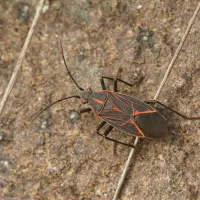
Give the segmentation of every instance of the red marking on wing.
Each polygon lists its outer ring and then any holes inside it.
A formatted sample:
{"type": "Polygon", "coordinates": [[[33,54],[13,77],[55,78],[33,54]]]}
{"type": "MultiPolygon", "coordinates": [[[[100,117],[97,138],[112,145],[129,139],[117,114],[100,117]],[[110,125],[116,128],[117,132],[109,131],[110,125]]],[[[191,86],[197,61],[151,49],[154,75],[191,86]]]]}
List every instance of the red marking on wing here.
{"type": "MultiPolygon", "coordinates": [[[[122,110],[121,110],[118,108],[116,106],[113,102],[109,100],[109,101],[113,106],[113,108],[112,109],[121,113],[126,114],[124,115],[128,114],[122,110]]],[[[104,109],[104,111],[105,111],[105,110],[104,109]]]]}
{"type": "Polygon", "coordinates": [[[96,98],[93,98],[94,101],[102,105],[104,105],[105,102],[102,101],[96,98]]]}
{"type": "Polygon", "coordinates": [[[105,109],[107,110],[103,110],[103,114],[101,113],[100,112],[100,116],[101,114],[104,115],[107,113],[108,113],[108,114],[114,110],[115,111],[116,111],[118,112],[113,115],[115,115],[119,114],[120,115],[125,114],[119,110],[115,109],[117,110],[113,109],[105,109]]]}
{"type": "Polygon", "coordinates": [[[122,112],[115,106],[114,105],[113,110],[120,112],[122,112]]]}
{"type": "Polygon", "coordinates": [[[131,134],[137,133],[139,137],[145,137],[144,133],[142,131],[135,122],[132,118],[126,121],[122,120],[118,118],[115,118],[118,116],[110,116],[108,117],[102,116],[99,117],[101,118],[116,128],[122,131],[124,131],[131,134]],[[122,128],[115,127],[115,125],[120,125],[121,127],[122,128]],[[130,126],[127,125],[130,124],[132,125],[132,129],[130,126]],[[136,131],[133,131],[134,130],[136,131]]]}
{"type": "MultiPolygon", "coordinates": [[[[122,125],[127,123],[123,121],[125,120],[119,118],[115,118],[117,117],[117,115],[113,115],[115,117],[112,117],[112,115],[109,116],[104,117],[106,116],[99,116],[103,119],[108,119],[112,121],[117,121],[122,122],[121,126],[122,125]]],[[[121,116],[121,115],[120,114],[120,116],[121,116]]]]}
{"type": "Polygon", "coordinates": [[[152,110],[141,111],[137,111],[134,107],[134,103],[130,100],[126,99],[126,97],[121,95],[117,93],[111,92],[115,97],[117,99],[120,101],[122,102],[120,103],[127,105],[129,108],[130,106],[131,105],[133,112],[131,116],[136,116],[142,114],[148,114],[152,113],[157,112],[152,106],[151,108],[152,110]],[[119,99],[118,96],[120,96],[121,99],[119,99]],[[124,99],[124,101],[120,100],[123,99],[124,99]]]}
{"type": "Polygon", "coordinates": [[[118,99],[120,102],[122,102],[123,104],[126,104],[127,106],[131,106],[129,104],[131,104],[132,105],[132,101],[129,100],[122,96],[120,96],[120,98],[118,97],[119,94],[111,91],[110,92],[113,96],[118,99]],[[120,98],[124,99],[124,101],[121,100],[120,98]],[[129,104],[128,104],[129,103],[129,104]]]}
{"type": "Polygon", "coordinates": [[[133,119],[131,117],[130,122],[130,123],[134,125],[140,134],[144,137],[146,136],[144,134],[139,127],[137,125],[133,119]]]}
{"type": "Polygon", "coordinates": [[[141,130],[137,125],[133,119],[131,118],[129,118],[131,119],[121,125],[123,126],[129,123],[130,125],[131,123],[134,127],[135,125],[135,127],[141,136],[142,134],[143,138],[145,136],[143,132],[141,130]]]}
{"type": "Polygon", "coordinates": [[[156,112],[157,111],[148,110],[150,111],[137,112],[139,111],[133,111],[133,114],[130,116],[135,116],[143,114],[148,114],[156,112]]]}
{"type": "Polygon", "coordinates": [[[156,112],[157,112],[154,108],[143,102],[132,97],[117,93],[109,91],[103,90],[105,91],[97,91],[100,92],[105,92],[108,94],[106,99],[104,102],[96,98],[92,99],[96,102],[104,106],[102,108],[101,110],[97,115],[103,120],[114,127],[126,133],[132,134],[136,136],[145,137],[145,135],[137,124],[134,120],[134,117],[138,115],[146,114],[150,114],[156,112]],[[105,104],[108,103],[109,105],[105,104]]]}
{"type": "Polygon", "coordinates": [[[103,93],[108,92],[109,93],[113,91],[107,90],[99,90],[95,92],[98,93],[103,93]]]}

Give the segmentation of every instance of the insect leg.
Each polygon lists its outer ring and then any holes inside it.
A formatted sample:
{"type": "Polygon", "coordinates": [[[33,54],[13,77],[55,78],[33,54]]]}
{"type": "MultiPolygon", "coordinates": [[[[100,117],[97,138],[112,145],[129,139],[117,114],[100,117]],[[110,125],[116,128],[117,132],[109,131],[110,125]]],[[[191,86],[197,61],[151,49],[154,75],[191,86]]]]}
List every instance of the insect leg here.
{"type": "Polygon", "coordinates": [[[103,90],[105,90],[106,89],[104,79],[106,79],[114,81],[114,92],[117,92],[118,88],[117,90],[117,81],[121,82],[129,86],[132,86],[136,83],[131,84],[133,83],[129,83],[125,81],[118,78],[113,78],[105,76],[102,76],[101,79],[101,85],[103,90]]]}
{"type": "Polygon", "coordinates": [[[103,135],[105,135],[103,136],[107,139],[109,137],[107,137],[110,132],[111,132],[114,127],[110,125],[106,130],[103,135]]]}
{"type": "Polygon", "coordinates": [[[102,127],[106,125],[106,123],[104,120],[97,128],[97,134],[103,137],[108,140],[118,143],[128,146],[134,148],[134,145],[128,144],[129,143],[124,143],[120,141],[113,139],[109,137],[108,136],[108,135],[112,130],[114,127],[110,125],[109,126],[105,131],[104,134],[102,134],[99,132],[102,127]]]}
{"type": "Polygon", "coordinates": [[[113,78],[105,76],[102,76],[101,79],[106,79],[114,81],[115,80],[119,81],[129,86],[132,86],[136,83],[131,84],[133,83],[129,83],[125,81],[118,78],[113,78]]]}
{"type": "Polygon", "coordinates": [[[114,92],[118,92],[118,90],[117,79],[114,79],[114,92]]]}
{"type": "Polygon", "coordinates": [[[114,92],[117,92],[118,91],[117,87],[117,83],[118,79],[111,78],[102,76],[100,80],[102,89],[105,90],[106,90],[105,82],[104,79],[107,79],[115,81],[114,82],[114,92]]]}
{"type": "Polygon", "coordinates": [[[101,77],[100,82],[101,82],[101,86],[103,90],[107,90],[106,89],[105,83],[103,77],[101,77]]]}
{"type": "Polygon", "coordinates": [[[105,120],[104,122],[103,120],[101,123],[97,128],[97,130],[96,130],[99,135],[101,135],[99,132],[101,128],[103,128],[106,124],[105,120]]]}
{"type": "Polygon", "coordinates": [[[181,113],[180,113],[173,109],[160,102],[156,100],[148,100],[144,101],[145,103],[150,104],[156,104],[156,103],[162,106],[171,111],[184,118],[184,119],[191,120],[200,120],[200,117],[193,117],[187,116],[181,113]]]}
{"type": "Polygon", "coordinates": [[[81,108],[79,112],[82,113],[89,112],[93,109],[89,108],[83,108],[82,110],[81,108]]]}

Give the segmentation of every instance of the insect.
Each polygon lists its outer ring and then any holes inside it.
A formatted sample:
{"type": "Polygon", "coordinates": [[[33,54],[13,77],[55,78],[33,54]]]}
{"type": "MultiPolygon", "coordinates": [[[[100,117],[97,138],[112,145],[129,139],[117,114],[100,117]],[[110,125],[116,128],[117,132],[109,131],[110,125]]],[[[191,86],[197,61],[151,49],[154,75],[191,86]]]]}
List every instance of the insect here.
{"type": "Polygon", "coordinates": [[[182,114],[170,108],[157,100],[153,100],[141,101],[137,99],[130,96],[118,93],[118,82],[121,82],[129,86],[133,86],[133,84],[127,82],[117,78],[116,79],[106,76],[102,76],[100,80],[101,84],[102,90],[98,91],[94,91],[90,88],[84,89],[80,87],[71,74],[65,60],[62,43],[60,42],[63,61],[67,71],[69,75],[77,87],[80,91],[79,95],[70,96],[56,101],[48,106],[39,113],[34,119],[38,117],[40,114],[53,105],[59,102],[72,98],[76,98],[81,99],[83,104],[88,104],[89,108],[84,109],[80,110],[80,113],[90,112],[91,111],[101,119],[103,120],[97,128],[97,134],[107,139],[127,146],[134,147],[132,144],[122,142],[109,137],[109,133],[115,128],[125,133],[130,135],[135,136],[146,138],[160,138],[164,137],[167,133],[167,122],[164,116],[161,115],[154,107],[155,104],[158,104],[166,109],[167,109],[188,120],[196,120],[200,119],[200,117],[189,117],[182,114]],[[114,82],[114,91],[107,90],[105,86],[105,78],[114,82]],[[100,133],[100,130],[107,124],[109,124],[108,128],[106,129],[104,133],[100,133]]]}

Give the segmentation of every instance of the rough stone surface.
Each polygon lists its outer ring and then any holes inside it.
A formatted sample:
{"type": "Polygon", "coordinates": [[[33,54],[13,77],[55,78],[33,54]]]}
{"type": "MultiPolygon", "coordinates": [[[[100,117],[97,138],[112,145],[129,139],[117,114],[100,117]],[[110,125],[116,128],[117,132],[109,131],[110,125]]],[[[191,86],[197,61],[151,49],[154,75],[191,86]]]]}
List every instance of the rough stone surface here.
{"type": "MultiPolygon", "coordinates": [[[[148,0],[123,1],[119,0],[62,0],[52,0],[47,3],[36,29],[18,77],[0,121],[0,131],[1,135],[0,146],[0,199],[22,199],[105,200],[112,199],[119,178],[131,148],[107,141],[95,134],[96,127],[101,121],[91,113],[85,113],[79,116],[78,111],[87,105],[81,105],[81,101],[74,99],[59,103],[46,111],[34,121],[30,122],[31,116],[50,103],[62,97],[78,94],[78,90],[68,75],[63,64],[58,39],[62,41],[67,62],[72,74],[78,83],[85,88],[89,86],[96,90],[101,89],[99,79],[101,75],[117,77],[136,84],[132,88],[119,83],[120,92],[131,95],[140,99],[153,99],[159,84],[181,39],[189,21],[199,1],[179,0],[174,1],[148,0]]],[[[169,136],[162,140],[142,140],[138,146],[134,159],[119,199],[124,200],[170,200],[174,199],[189,200],[195,200],[200,199],[200,121],[186,121],[179,117],[165,113],[169,123],[169,136]]],[[[200,15],[194,25],[165,86],[160,96],[159,100],[183,113],[190,115],[200,115],[200,28],[199,24],[200,15]]],[[[0,98],[2,97],[9,80],[35,13],[36,0],[0,0],[0,98]]],[[[109,89],[113,88],[112,83],[106,82],[109,89]]],[[[114,130],[114,135],[120,132],[114,130]]]]}

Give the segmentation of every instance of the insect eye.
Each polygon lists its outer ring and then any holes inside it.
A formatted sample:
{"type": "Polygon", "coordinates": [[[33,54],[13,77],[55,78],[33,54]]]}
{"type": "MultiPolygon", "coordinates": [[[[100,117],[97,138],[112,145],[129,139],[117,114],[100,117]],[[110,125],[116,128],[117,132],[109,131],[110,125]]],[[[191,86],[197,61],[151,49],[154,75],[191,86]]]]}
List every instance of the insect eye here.
{"type": "Polygon", "coordinates": [[[82,104],[85,104],[89,102],[86,100],[82,100],[82,104]]]}
{"type": "Polygon", "coordinates": [[[87,88],[88,93],[92,94],[90,93],[92,93],[92,89],[91,88],[87,88]]]}

